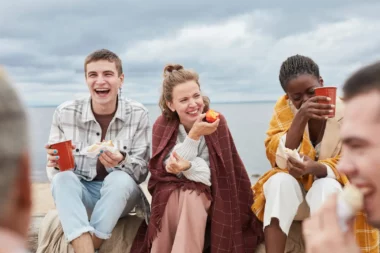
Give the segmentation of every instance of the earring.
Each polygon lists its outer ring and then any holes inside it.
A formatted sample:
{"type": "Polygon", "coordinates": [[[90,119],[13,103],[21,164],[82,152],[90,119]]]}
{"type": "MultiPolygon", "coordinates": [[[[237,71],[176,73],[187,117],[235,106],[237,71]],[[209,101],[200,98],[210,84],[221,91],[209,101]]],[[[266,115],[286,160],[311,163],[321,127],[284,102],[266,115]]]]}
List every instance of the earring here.
{"type": "Polygon", "coordinates": [[[120,86],[119,91],[119,96],[121,99],[122,93],[122,88],[120,86]]]}

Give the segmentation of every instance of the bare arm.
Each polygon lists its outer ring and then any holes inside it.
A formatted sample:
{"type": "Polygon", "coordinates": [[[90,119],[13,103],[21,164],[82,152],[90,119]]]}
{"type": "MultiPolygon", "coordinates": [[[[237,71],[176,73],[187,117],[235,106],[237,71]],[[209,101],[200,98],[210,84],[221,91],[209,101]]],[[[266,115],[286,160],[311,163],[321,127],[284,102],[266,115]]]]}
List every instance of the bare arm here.
{"type": "Polygon", "coordinates": [[[290,149],[294,149],[298,148],[302,140],[302,137],[306,126],[308,121],[308,118],[302,115],[302,113],[297,113],[293,120],[291,125],[287,133],[286,138],[285,147],[290,149]]]}
{"type": "Polygon", "coordinates": [[[323,96],[315,96],[310,98],[302,104],[298,112],[295,116],[289,129],[287,134],[285,146],[290,149],[296,149],[300,145],[305,128],[307,124],[310,119],[316,119],[321,120],[326,119],[332,108],[332,105],[324,104],[319,104],[318,101],[327,101],[331,99],[323,96]]]}

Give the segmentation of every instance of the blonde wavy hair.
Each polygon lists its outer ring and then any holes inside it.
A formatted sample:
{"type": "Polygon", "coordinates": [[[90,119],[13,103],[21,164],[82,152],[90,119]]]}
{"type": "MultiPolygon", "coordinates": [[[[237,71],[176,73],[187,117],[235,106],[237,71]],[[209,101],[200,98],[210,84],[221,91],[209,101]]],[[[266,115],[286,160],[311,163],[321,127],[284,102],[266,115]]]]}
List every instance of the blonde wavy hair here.
{"type": "MultiPolygon", "coordinates": [[[[159,103],[162,113],[168,120],[178,119],[178,113],[171,111],[169,107],[167,106],[167,102],[172,102],[173,97],[172,96],[173,90],[176,85],[189,81],[195,81],[198,85],[200,89],[199,76],[195,71],[186,69],[182,65],[176,64],[169,64],[165,66],[163,73],[163,78],[162,89],[160,98],[159,103]]],[[[204,104],[204,113],[209,109],[210,100],[207,96],[202,96],[204,104]]]]}

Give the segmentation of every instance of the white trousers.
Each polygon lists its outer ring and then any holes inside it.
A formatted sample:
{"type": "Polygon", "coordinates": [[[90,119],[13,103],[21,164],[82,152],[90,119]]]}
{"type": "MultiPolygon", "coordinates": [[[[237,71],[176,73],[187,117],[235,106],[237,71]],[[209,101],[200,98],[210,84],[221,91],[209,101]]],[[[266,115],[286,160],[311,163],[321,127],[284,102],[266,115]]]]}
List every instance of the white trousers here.
{"type": "Polygon", "coordinates": [[[292,176],[286,173],[277,173],[268,179],[268,181],[263,185],[266,202],[264,213],[264,228],[270,224],[272,218],[278,218],[280,227],[283,232],[288,235],[293,220],[302,220],[319,209],[329,195],[342,190],[342,187],[337,180],[330,178],[322,178],[315,180],[307,193],[305,191],[302,185],[292,176]]]}

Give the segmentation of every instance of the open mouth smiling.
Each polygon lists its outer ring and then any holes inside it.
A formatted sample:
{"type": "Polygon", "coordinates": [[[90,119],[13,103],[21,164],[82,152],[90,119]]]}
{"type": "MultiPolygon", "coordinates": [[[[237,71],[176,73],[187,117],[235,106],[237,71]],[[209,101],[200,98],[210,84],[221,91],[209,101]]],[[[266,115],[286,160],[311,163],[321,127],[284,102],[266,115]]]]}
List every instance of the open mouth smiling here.
{"type": "Polygon", "coordinates": [[[99,89],[94,89],[96,93],[97,94],[103,96],[101,95],[105,95],[109,94],[110,90],[111,89],[101,88],[97,88],[99,89]]]}

